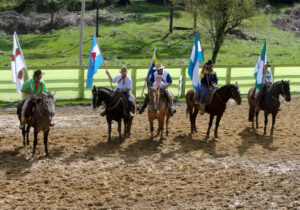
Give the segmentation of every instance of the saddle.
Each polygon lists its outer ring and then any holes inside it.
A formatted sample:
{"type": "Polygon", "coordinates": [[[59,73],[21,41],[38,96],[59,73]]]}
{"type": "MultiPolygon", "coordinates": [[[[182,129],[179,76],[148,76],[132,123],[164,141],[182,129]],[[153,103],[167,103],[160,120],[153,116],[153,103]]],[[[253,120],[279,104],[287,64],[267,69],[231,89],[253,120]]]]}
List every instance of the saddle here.
{"type": "Polygon", "coordinates": [[[206,97],[206,105],[207,105],[211,104],[213,97],[215,93],[218,88],[209,87],[207,90],[206,97]]]}

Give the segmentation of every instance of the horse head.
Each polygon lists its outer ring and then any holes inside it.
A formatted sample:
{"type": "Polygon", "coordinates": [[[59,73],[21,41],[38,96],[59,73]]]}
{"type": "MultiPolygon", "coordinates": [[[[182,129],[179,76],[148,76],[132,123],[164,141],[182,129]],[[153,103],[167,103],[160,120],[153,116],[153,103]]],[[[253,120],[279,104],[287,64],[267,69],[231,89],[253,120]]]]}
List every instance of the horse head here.
{"type": "Polygon", "coordinates": [[[96,86],[93,86],[92,93],[92,107],[94,111],[100,106],[101,102],[101,100],[99,96],[98,90],[96,86]]]}
{"type": "Polygon", "coordinates": [[[237,81],[236,83],[230,86],[232,97],[236,102],[239,106],[241,103],[240,91],[238,85],[237,81]]]}
{"type": "Polygon", "coordinates": [[[157,113],[157,111],[160,99],[160,87],[150,87],[149,97],[150,99],[149,105],[150,109],[156,113],[157,113]]]}
{"type": "Polygon", "coordinates": [[[54,97],[55,93],[56,92],[52,93],[49,92],[44,95],[43,96],[41,100],[42,101],[43,109],[47,112],[50,117],[53,117],[55,114],[55,101],[54,97]]]}
{"type": "Polygon", "coordinates": [[[281,93],[283,96],[286,102],[287,100],[287,102],[291,101],[290,90],[290,86],[289,81],[286,81],[282,80],[282,88],[281,93]]]}

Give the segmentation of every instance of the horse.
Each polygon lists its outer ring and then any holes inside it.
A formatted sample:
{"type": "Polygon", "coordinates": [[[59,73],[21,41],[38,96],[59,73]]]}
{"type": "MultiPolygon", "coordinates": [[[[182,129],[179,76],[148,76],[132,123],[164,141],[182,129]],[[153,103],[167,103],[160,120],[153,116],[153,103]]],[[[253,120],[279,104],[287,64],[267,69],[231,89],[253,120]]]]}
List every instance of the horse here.
{"type": "MultiPolygon", "coordinates": [[[[121,130],[121,123],[123,118],[124,126],[124,136],[130,137],[131,133],[131,128],[133,117],[131,117],[126,113],[127,101],[119,94],[117,94],[113,91],[107,88],[93,86],[92,93],[92,105],[94,110],[95,110],[100,106],[102,102],[104,102],[106,106],[106,118],[108,125],[108,143],[112,142],[111,141],[111,125],[113,120],[118,122],[118,130],[119,134],[120,142],[122,141],[121,130]]],[[[131,96],[133,96],[132,93],[131,96]]]]}
{"type": "MultiPolygon", "coordinates": [[[[213,96],[211,103],[205,106],[205,111],[210,114],[210,118],[207,132],[206,133],[206,138],[208,138],[210,133],[210,129],[211,129],[214,116],[217,116],[214,134],[215,138],[218,138],[218,129],[220,121],[226,108],[226,104],[229,99],[232,98],[236,101],[239,106],[241,103],[241,99],[238,85],[237,84],[232,84],[226,85],[216,90],[213,96]]],[[[200,105],[194,102],[194,96],[195,92],[194,89],[191,89],[187,91],[186,96],[186,103],[187,105],[186,114],[190,113],[189,114],[191,126],[191,133],[197,132],[196,125],[196,118],[198,113],[200,109],[200,105]]]]}
{"type": "Polygon", "coordinates": [[[167,95],[165,92],[165,90],[160,88],[161,87],[150,87],[149,92],[149,96],[148,113],[148,117],[150,125],[151,138],[153,141],[153,133],[154,129],[153,122],[156,118],[158,121],[158,130],[156,135],[157,137],[160,133],[160,140],[164,139],[163,138],[163,134],[164,122],[166,118],[166,136],[168,136],[168,129],[169,119],[171,115],[170,114],[168,110],[168,103],[166,99],[167,95]]]}
{"type": "Polygon", "coordinates": [[[267,90],[262,93],[263,95],[260,101],[259,102],[258,106],[255,106],[254,97],[251,97],[252,93],[252,91],[256,91],[252,87],[248,92],[249,114],[249,119],[248,117],[249,122],[252,122],[252,127],[254,130],[254,115],[256,118],[256,130],[258,127],[258,117],[260,109],[265,111],[264,112],[264,118],[265,116],[264,125],[265,123],[264,130],[264,135],[266,135],[266,128],[268,121],[268,116],[271,112],[272,116],[272,124],[270,136],[274,136],[273,135],[274,126],[277,114],[279,110],[280,105],[279,96],[281,94],[287,102],[291,101],[289,81],[282,81],[284,80],[276,82],[269,87],[265,87],[266,89],[267,90]]]}
{"type": "MultiPolygon", "coordinates": [[[[32,112],[31,117],[28,118],[26,123],[26,127],[22,128],[23,144],[24,146],[29,145],[29,139],[28,135],[30,131],[30,128],[33,127],[34,129],[34,135],[33,150],[32,157],[34,157],[38,140],[38,133],[43,130],[44,136],[44,145],[46,156],[48,156],[48,145],[47,147],[48,140],[49,130],[50,132],[51,120],[52,118],[55,114],[55,101],[54,97],[55,93],[51,94],[53,93],[48,92],[39,98],[36,103],[34,107],[32,112]],[[27,141],[25,144],[25,136],[26,134],[27,141]]],[[[19,120],[21,119],[21,112],[24,101],[20,101],[17,107],[17,112],[19,120]]],[[[25,116],[26,118],[26,113],[25,116]]]]}

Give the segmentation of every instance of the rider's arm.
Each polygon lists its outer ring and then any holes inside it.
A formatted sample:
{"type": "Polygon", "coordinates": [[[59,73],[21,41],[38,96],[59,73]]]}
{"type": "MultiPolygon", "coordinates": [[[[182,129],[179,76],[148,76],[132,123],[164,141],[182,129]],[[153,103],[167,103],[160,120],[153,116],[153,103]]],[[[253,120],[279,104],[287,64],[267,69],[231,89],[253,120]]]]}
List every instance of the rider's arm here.
{"type": "Polygon", "coordinates": [[[113,83],[112,78],[109,72],[106,70],[106,74],[107,74],[109,79],[112,84],[112,81],[113,83]]]}
{"type": "Polygon", "coordinates": [[[200,73],[200,77],[203,78],[204,76],[204,75],[206,68],[206,64],[204,64],[200,73]]]}
{"type": "Polygon", "coordinates": [[[30,82],[32,81],[28,80],[22,85],[21,92],[27,95],[34,95],[35,92],[32,88],[30,84],[30,82]]]}

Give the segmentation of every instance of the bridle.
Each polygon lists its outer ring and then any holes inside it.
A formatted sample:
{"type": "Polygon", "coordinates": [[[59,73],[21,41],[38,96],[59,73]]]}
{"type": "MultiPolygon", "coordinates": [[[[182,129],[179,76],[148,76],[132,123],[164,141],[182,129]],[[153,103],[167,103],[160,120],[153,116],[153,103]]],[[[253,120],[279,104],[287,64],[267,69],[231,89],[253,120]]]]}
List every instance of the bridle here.
{"type": "MultiPolygon", "coordinates": [[[[284,86],[285,86],[284,82],[282,82],[280,83],[282,91],[282,95],[284,98],[285,100],[285,95],[286,97],[284,90],[284,86]]],[[[280,103],[280,100],[276,98],[271,94],[270,89],[269,87],[268,89],[267,89],[269,93],[272,98],[273,99],[278,102],[280,103]]],[[[277,83],[276,85],[278,85],[277,83]]]]}
{"type": "MultiPolygon", "coordinates": [[[[217,96],[217,97],[222,104],[226,104],[222,99],[218,93],[217,94],[217,90],[215,93],[217,96]]],[[[235,95],[236,96],[233,90],[232,89],[231,87],[231,94],[234,100],[235,99],[235,95]]]]}

